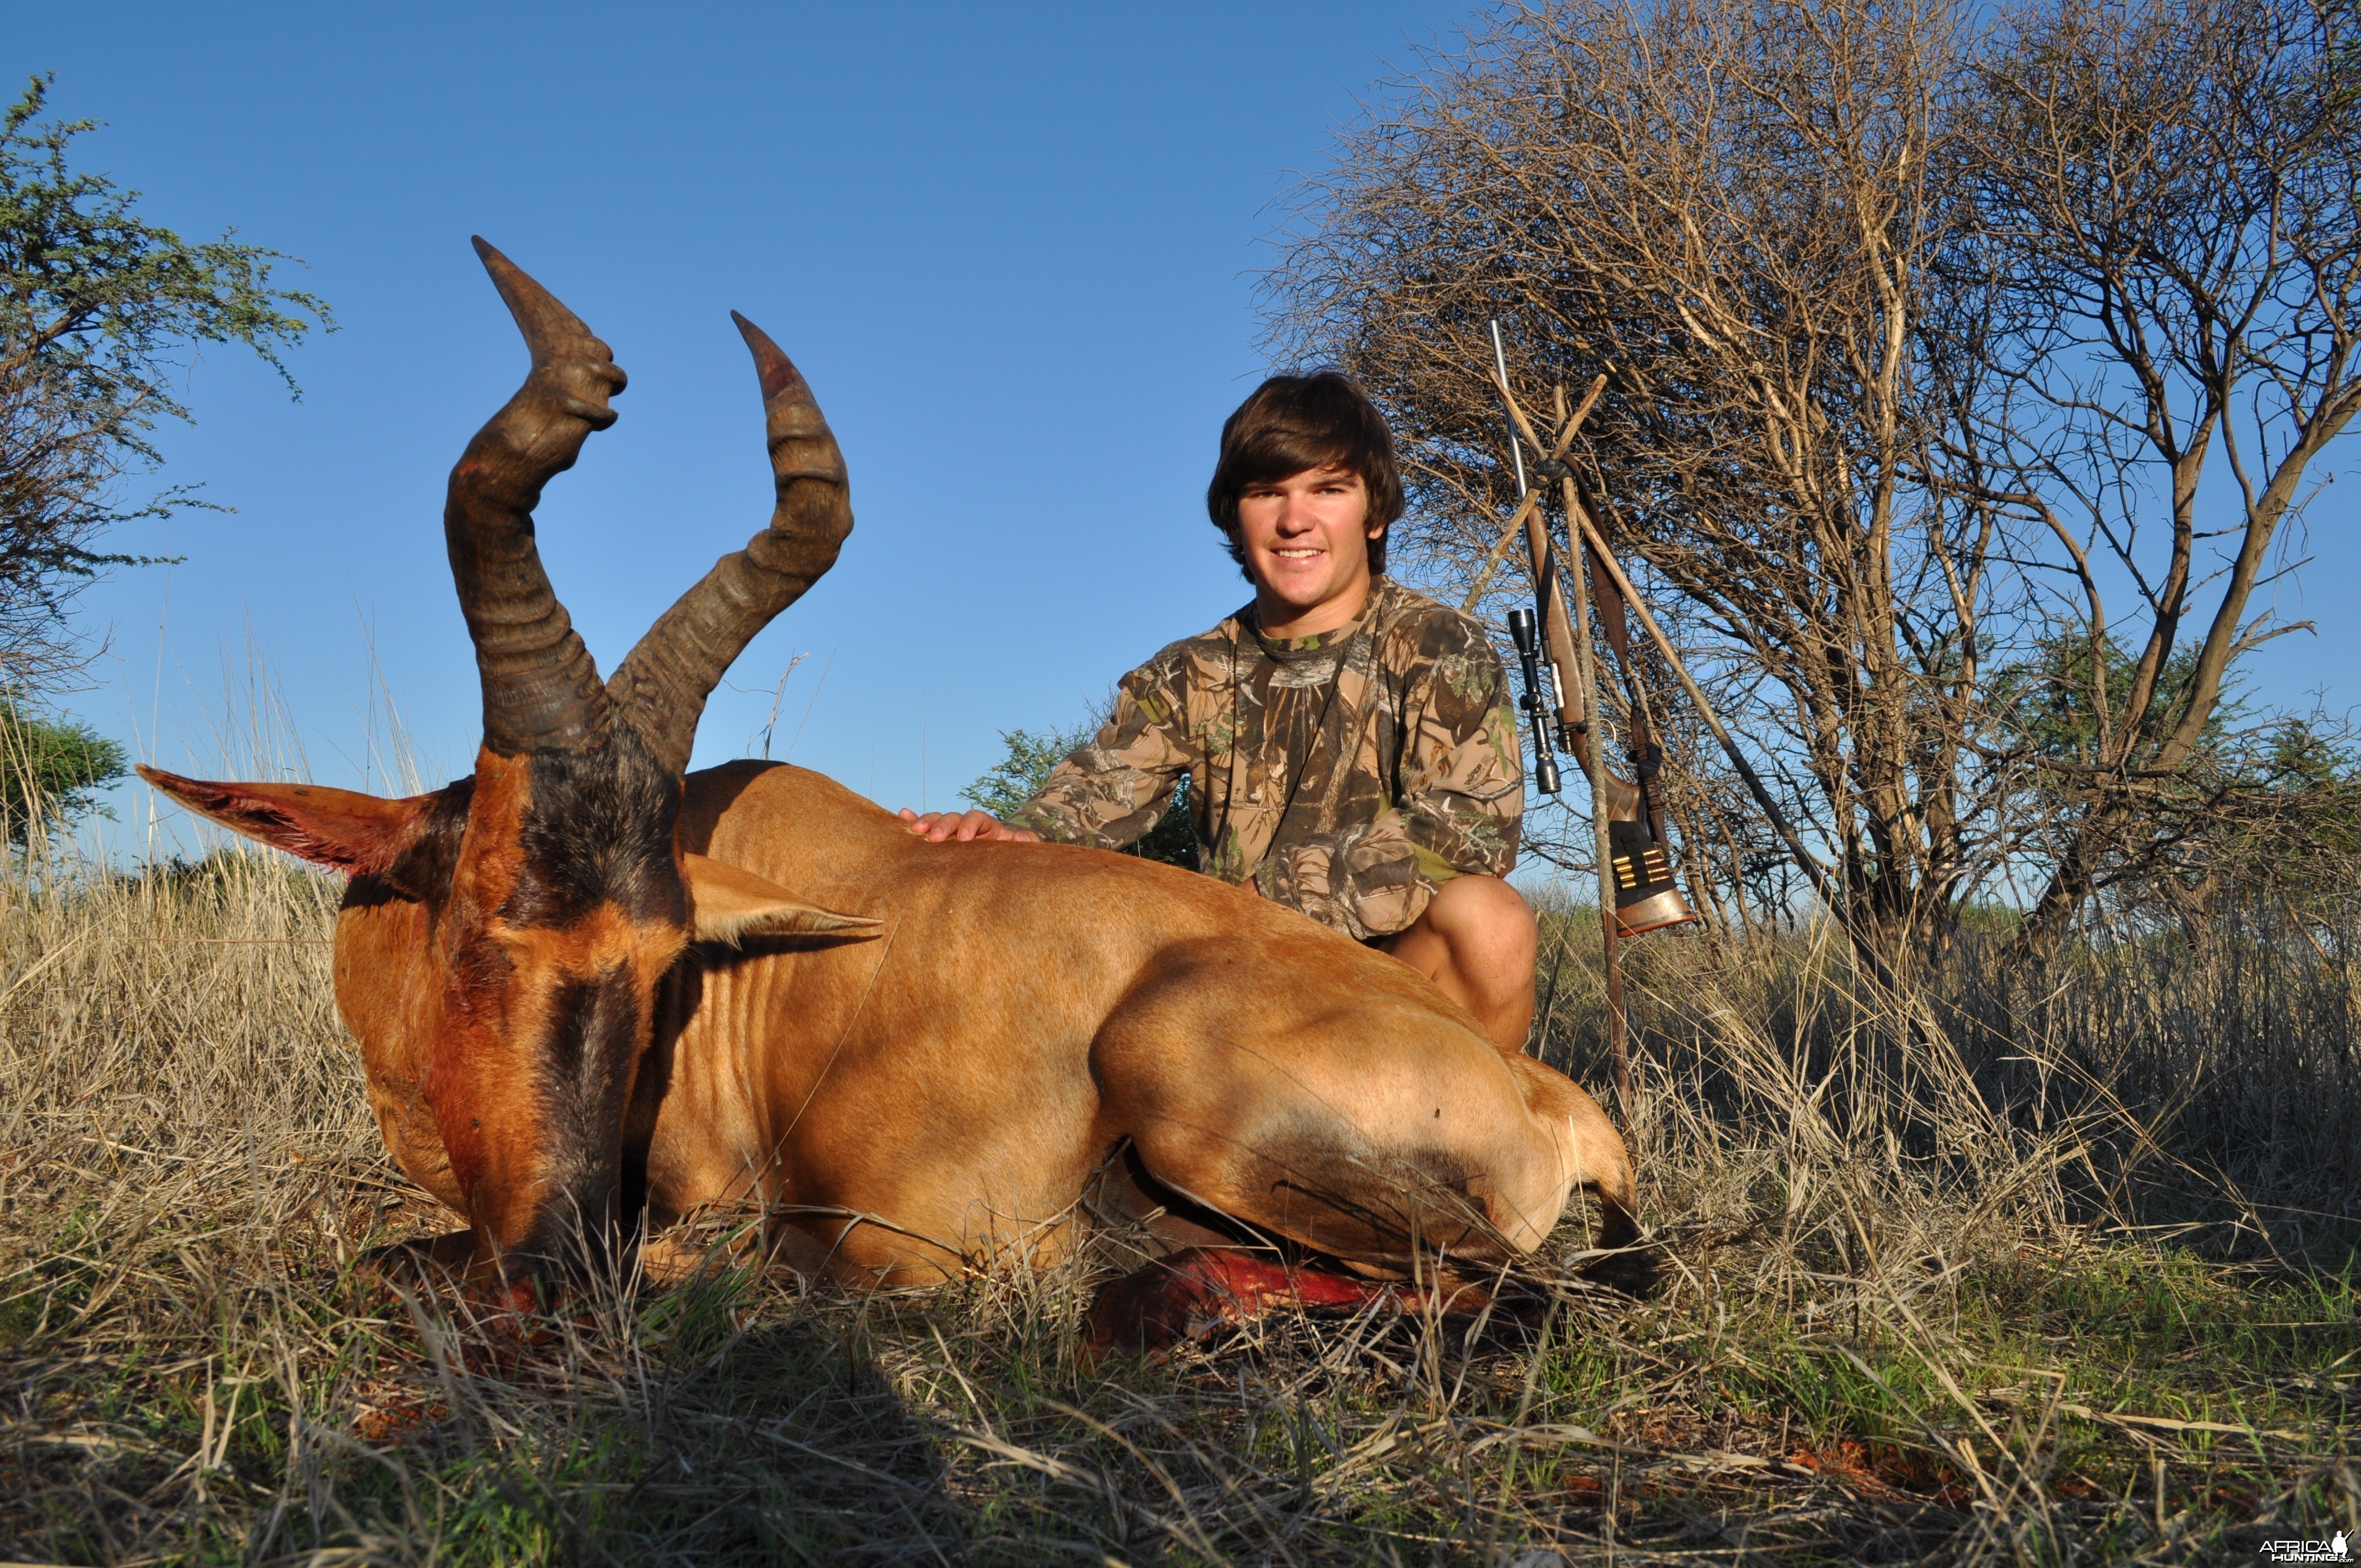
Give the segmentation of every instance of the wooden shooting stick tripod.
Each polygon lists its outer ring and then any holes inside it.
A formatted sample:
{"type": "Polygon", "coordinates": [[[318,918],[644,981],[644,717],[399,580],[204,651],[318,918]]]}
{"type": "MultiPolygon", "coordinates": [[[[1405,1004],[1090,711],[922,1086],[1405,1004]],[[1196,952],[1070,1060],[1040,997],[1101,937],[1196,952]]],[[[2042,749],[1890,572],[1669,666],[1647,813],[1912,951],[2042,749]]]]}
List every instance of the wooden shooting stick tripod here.
{"type": "MultiPolygon", "coordinates": [[[[1525,535],[1548,660],[1556,675],[1558,741],[1581,760],[1591,791],[1598,864],[1609,1046],[1619,1102],[1628,1123],[1633,1113],[1617,912],[1618,891],[1609,820],[1618,790],[1630,788],[1607,767],[1603,728],[1587,717],[1599,712],[1587,575],[1579,566],[1569,573],[1575,611],[1571,628],[1559,594],[1556,554],[1543,510],[1543,488],[1528,483],[1520,440],[1532,447],[1542,477],[1558,479],[1569,544],[1586,555],[1602,610],[1614,623],[1603,626],[1622,666],[1635,741],[1653,729],[1625,642],[1624,606],[1633,612],[1791,855],[1831,910],[1840,907],[1831,874],[1806,847],[1738,746],[1599,533],[1576,476],[1564,460],[1609,378],[1596,376],[1578,406],[1568,413],[1563,386],[1553,389],[1558,427],[1551,443],[1540,439],[1510,386],[1499,323],[1492,323],[1494,383],[1510,422],[1509,440],[1521,499],[1492,555],[1505,553],[1521,528],[1525,535]]],[[[1536,749],[1544,758],[1551,744],[1536,695],[1528,690],[1536,749]]],[[[1890,989],[1894,981],[1882,961],[1874,965],[1890,989]]]]}

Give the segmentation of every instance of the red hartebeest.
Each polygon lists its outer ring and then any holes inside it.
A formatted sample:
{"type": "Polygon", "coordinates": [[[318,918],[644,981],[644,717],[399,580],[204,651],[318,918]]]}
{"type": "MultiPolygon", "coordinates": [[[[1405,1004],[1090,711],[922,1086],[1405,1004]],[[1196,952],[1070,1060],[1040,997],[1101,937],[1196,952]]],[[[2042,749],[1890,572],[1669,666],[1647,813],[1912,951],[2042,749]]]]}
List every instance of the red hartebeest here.
{"type": "MultiPolygon", "coordinates": [[[[383,1140],[407,1174],[467,1218],[475,1277],[511,1286],[631,1233],[728,1201],[762,1202],[777,1254],[830,1277],[939,1278],[1012,1243],[1044,1259],[1070,1245],[1090,1208],[1144,1216],[1171,1247],[1259,1234],[1378,1274],[1404,1270],[1421,1250],[1480,1265],[1533,1246],[1580,1185],[1600,1198],[1610,1243],[1632,1237],[1633,1176],[1624,1146],[1593,1101],[1557,1071],[1490,1044],[1461,1010],[1408,966],[1212,879],[1115,854],[1039,844],[923,844],[889,814],[807,770],[745,762],[685,773],[705,697],[752,636],[829,567],[852,524],[842,456],[802,376],[757,328],[737,317],[761,377],[777,500],[770,526],[680,598],[603,684],[539,563],[531,515],[545,482],[572,465],[626,380],[605,345],[550,294],[479,239],[478,249],[533,353],[525,384],[472,440],[449,479],[445,541],[481,674],[485,734],[472,777],[408,800],[284,784],[203,783],[143,768],[142,776],[186,806],[249,837],[351,874],[335,936],[337,1004],[361,1047],[383,1140]]],[[[1200,1257],[1195,1281],[1268,1287],[1200,1257]]]]}

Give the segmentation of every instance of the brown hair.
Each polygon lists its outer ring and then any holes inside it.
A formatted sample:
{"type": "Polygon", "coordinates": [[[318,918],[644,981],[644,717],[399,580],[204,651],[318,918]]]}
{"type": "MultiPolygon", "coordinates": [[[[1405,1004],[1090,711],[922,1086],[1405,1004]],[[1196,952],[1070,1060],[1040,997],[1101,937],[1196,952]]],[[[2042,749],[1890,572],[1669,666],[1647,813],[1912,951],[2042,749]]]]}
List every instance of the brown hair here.
{"type": "MultiPolygon", "coordinates": [[[[1247,559],[1240,539],[1238,511],[1240,497],[1248,486],[1279,480],[1305,470],[1335,465],[1359,474],[1369,495],[1369,524],[1389,526],[1404,511],[1405,500],[1390,433],[1381,413],[1355,382],[1340,370],[1323,369],[1305,375],[1275,375],[1256,389],[1224,423],[1216,468],[1207,493],[1208,514],[1227,538],[1231,555],[1245,573],[1247,559]]],[[[1366,543],[1371,575],[1384,572],[1387,537],[1383,532],[1366,543]]]]}

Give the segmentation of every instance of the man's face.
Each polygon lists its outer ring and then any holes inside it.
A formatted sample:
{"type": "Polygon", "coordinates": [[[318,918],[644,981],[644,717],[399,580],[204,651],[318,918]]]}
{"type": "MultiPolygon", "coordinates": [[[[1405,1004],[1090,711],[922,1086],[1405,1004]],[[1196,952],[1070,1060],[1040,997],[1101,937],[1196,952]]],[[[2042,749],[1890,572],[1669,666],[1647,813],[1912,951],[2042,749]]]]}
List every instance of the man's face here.
{"type": "MultiPolygon", "coordinates": [[[[1301,620],[1324,620],[1333,612],[1334,626],[1348,621],[1365,601],[1370,580],[1366,543],[1383,531],[1368,525],[1370,500],[1361,476],[1337,465],[1308,469],[1279,480],[1248,486],[1237,504],[1240,536],[1267,628],[1301,620]]],[[[1330,625],[1305,625],[1303,634],[1333,629],[1330,625]]]]}

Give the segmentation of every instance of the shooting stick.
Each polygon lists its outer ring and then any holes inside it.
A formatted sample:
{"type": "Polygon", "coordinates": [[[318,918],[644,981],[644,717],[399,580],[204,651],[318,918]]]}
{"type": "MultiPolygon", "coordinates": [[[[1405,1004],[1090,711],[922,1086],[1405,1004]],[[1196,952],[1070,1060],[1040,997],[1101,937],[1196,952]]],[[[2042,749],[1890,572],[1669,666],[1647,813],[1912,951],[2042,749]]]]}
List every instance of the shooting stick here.
{"type": "MultiPolygon", "coordinates": [[[[1833,916],[1842,909],[1832,874],[1806,847],[1740,749],[1573,493],[1574,477],[1562,459],[1571,439],[1572,431],[1541,466],[1543,473],[1562,478],[1568,487],[1568,525],[1570,543],[1577,532],[1588,553],[1633,611],[1789,852],[1833,916]]],[[[1852,930],[1853,946],[1889,992],[1903,994],[1897,975],[1864,935],[1852,930]]],[[[1498,386],[1515,426],[1540,451],[1544,450],[1508,387],[1503,367],[1498,386]]],[[[1614,962],[1611,929],[1609,937],[1610,1002],[1620,1001],[1620,967],[1614,962]]],[[[1598,395],[1607,377],[1599,375],[1573,422],[1576,427],[1598,395]]],[[[1602,898],[1601,925],[1611,927],[1610,904],[1602,898]]],[[[1603,800],[1594,793],[1594,814],[1604,820],[1603,800]]],[[[1595,772],[1591,782],[1596,792],[1602,781],[1595,772]]],[[[1592,728],[1593,753],[1598,751],[1597,729],[1592,728]]],[[[1590,652],[1587,636],[1581,652],[1590,652]]],[[[1602,873],[1607,863],[1602,843],[1602,873]]]]}
{"type": "MultiPolygon", "coordinates": [[[[1636,1112],[1630,1082],[1626,1019],[1618,933],[1612,913],[1617,894],[1612,869],[1612,850],[1606,802],[1604,724],[1595,722],[1586,727],[1579,755],[1591,792],[1596,861],[1599,878],[1598,909],[1602,930],[1605,990],[1608,1012],[1608,1036],[1619,1103],[1627,1128],[1636,1112]]],[[[1578,565],[1571,574],[1576,626],[1577,677],[1586,705],[1593,715],[1603,713],[1597,702],[1594,655],[1586,576],[1578,565]]],[[[1569,519],[1576,501],[1571,478],[1562,481],[1569,519]]]]}
{"type": "MultiPolygon", "coordinates": [[[[1572,575],[1575,628],[1568,629],[1559,590],[1557,562],[1542,508],[1545,489],[1528,487],[1519,441],[1520,435],[1532,444],[1543,469],[1564,470],[1564,457],[1608,382],[1606,375],[1596,376],[1578,407],[1567,417],[1563,387],[1555,389],[1556,411],[1562,422],[1555,441],[1545,445],[1533,432],[1509,387],[1503,347],[1496,321],[1492,324],[1496,386],[1510,421],[1509,438],[1522,503],[1503,535],[1503,546],[1521,522],[1524,526],[1532,572],[1541,603],[1560,696],[1561,745],[1575,751],[1586,775],[1592,797],[1609,1052],[1619,1105],[1628,1126],[1634,1113],[1619,940],[1614,916],[1616,894],[1608,820],[1604,730],[1585,718],[1599,714],[1585,578],[1578,565],[1572,575]]],[[[1565,492],[1570,503],[1574,493],[1569,480],[1565,492]]]]}
{"type": "MultiPolygon", "coordinates": [[[[1839,907],[1828,871],[1808,851],[1730,734],[1584,510],[1576,501],[1571,472],[1562,476],[1567,487],[1569,530],[1576,530],[1626,604],[1636,613],[1647,633],[1675,674],[1719,743],[1801,869],[1832,912],[1839,907]]],[[[1532,428],[1502,378],[1499,389],[1518,429],[1532,441],[1532,428]]],[[[1602,374],[1596,381],[1581,411],[1586,413],[1607,378],[1602,374]]],[[[1562,459],[1554,453],[1543,470],[1564,467],[1562,459]]]]}

